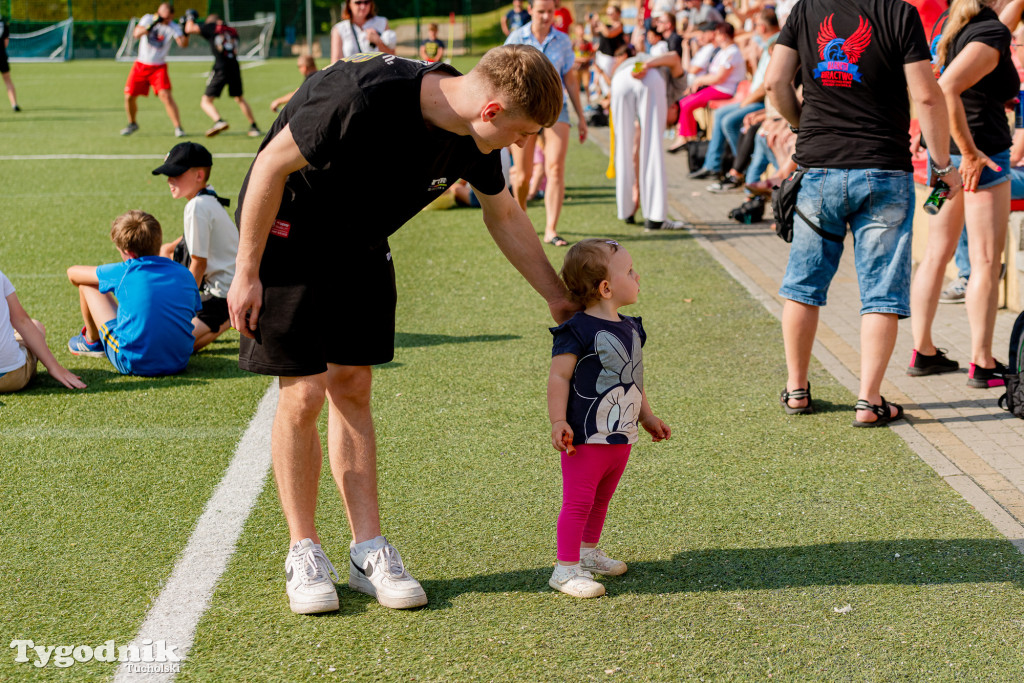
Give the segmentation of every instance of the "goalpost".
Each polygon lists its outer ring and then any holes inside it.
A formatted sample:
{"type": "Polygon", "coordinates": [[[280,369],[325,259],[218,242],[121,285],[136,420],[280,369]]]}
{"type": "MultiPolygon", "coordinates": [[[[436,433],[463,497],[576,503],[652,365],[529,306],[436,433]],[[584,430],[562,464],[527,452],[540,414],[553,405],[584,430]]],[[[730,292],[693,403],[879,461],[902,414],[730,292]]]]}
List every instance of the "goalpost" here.
{"type": "Polygon", "coordinates": [[[13,33],[9,35],[8,55],[11,62],[52,62],[69,60],[72,56],[72,36],[73,20],[70,18],[33,32],[17,34],[13,33]]]}
{"type": "MultiPolygon", "coordinates": [[[[252,20],[231,22],[230,26],[239,32],[239,48],[237,52],[239,61],[250,61],[268,58],[275,21],[275,15],[270,15],[252,20]]],[[[205,39],[198,34],[190,36],[189,47],[182,49],[176,45],[172,46],[167,61],[209,61],[212,57],[210,48],[205,39]]],[[[134,61],[138,54],[138,41],[132,36],[138,20],[134,16],[130,21],[121,44],[116,54],[117,61],[134,61]]]]}

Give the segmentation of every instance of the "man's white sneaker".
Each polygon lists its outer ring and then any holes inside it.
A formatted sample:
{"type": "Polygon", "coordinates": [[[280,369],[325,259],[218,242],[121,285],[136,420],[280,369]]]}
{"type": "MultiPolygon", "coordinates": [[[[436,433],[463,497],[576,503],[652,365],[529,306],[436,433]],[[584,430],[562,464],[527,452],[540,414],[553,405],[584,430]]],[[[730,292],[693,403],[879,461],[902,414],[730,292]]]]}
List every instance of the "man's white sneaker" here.
{"type": "Polygon", "coordinates": [[[584,570],[594,573],[609,576],[618,576],[624,574],[627,570],[627,566],[625,562],[610,558],[599,548],[595,548],[588,551],[581,549],[580,567],[584,570]]]}
{"type": "Polygon", "coordinates": [[[548,584],[554,589],[575,597],[586,598],[593,598],[603,596],[606,591],[604,585],[594,580],[592,574],[588,571],[581,569],[580,565],[568,566],[558,564],[555,568],[548,584]]]}
{"type": "Polygon", "coordinates": [[[357,564],[357,557],[350,557],[350,567],[349,588],[375,597],[381,605],[395,609],[407,609],[427,605],[427,597],[421,585],[405,569],[399,552],[383,536],[378,547],[372,547],[357,564]]]}
{"type": "Polygon", "coordinates": [[[219,120],[214,123],[212,127],[205,132],[205,137],[212,137],[229,128],[229,123],[223,120],[219,120]]]}
{"type": "Polygon", "coordinates": [[[333,579],[339,580],[335,569],[324,553],[320,545],[307,538],[295,544],[290,550],[285,562],[286,590],[292,611],[299,614],[309,614],[339,610],[339,600],[333,579]]]}

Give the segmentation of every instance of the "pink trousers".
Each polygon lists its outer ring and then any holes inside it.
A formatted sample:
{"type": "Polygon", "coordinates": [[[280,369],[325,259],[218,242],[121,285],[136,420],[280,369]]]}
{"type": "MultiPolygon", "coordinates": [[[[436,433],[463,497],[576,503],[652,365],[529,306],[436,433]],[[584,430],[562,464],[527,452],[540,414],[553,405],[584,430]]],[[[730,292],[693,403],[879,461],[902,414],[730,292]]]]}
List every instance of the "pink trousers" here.
{"type": "Polygon", "coordinates": [[[557,560],[564,562],[578,562],[580,558],[580,546],[582,542],[595,543],[599,541],[609,504],[626,465],[631,449],[630,445],[581,444],[576,447],[576,453],[570,457],[563,451],[561,458],[563,481],[563,501],[557,524],[557,560]]]}
{"type": "Polygon", "coordinates": [[[678,126],[679,136],[688,137],[696,136],[698,131],[696,121],[693,114],[694,111],[705,106],[712,100],[731,99],[732,95],[722,92],[711,85],[685,97],[679,101],[680,108],[678,126]]]}

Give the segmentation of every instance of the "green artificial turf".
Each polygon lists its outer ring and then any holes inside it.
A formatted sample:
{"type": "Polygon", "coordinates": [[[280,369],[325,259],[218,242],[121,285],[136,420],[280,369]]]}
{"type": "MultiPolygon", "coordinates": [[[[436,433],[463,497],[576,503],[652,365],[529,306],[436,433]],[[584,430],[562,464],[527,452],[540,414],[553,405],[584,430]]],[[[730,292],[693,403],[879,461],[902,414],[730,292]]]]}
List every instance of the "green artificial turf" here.
{"type": "MultiPolygon", "coordinates": [[[[291,614],[284,593],[283,562],[289,539],[271,479],[258,500],[178,679],[183,681],[416,680],[822,680],[1015,680],[1024,672],[1024,558],[889,430],[851,430],[853,396],[815,365],[815,416],[785,417],[776,402],[785,374],[779,325],[685,233],[645,234],[614,219],[614,187],[603,175],[608,161],[590,144],[570,149],[567,201],[558,233],[573,241],[589,235],[616,238],[629,250],[641,275],[640,301],[625,312],[644,316],[646,387],[652,407],[674,430],[670,442],[638,444],[609,511],[602,547],[631,566],[626,576],[606,579],[607,598],[578,601],[548,589],[560,496],[559,456],[549,445],[544,392],[551,344],[546,306],[495,249],[475,209],[423,213],[391,239],[400,288],[395,361],[375,371],[374,406],[379,442],[382,525],[431,599],[420,611],[391,611],[346,588],[347,521],[327,467],[321,484],[318,523],[326,550],[342,576],[340,612],[311,618],[291,614]]],[[[27,392],[0,397],[1,608],[6,640],[95,645],[134,636],[228,462],[268,382],[235,369],[236,335],[227,335],[178,377],[155,380],[118,377],[102,360],[73,358],[60,349],[77,324],[77,302],[62,273],[68,264],[115,259],[107,234],[110,219],[126,208],[150,208],[177,237],[183,203],[172,201],[148,161],[1,161],[6,221],[0,237],[0,269],[10,275],[30,313],[46,321],[59,359],[82,373],[90,389],[74,395],[44,376],[27,392]]],[[[65,65],[13,65],[26,119],[0,114],[0,154],[163,152],[176,142],[157,103],[147,102],[139,135],[120,139],[119,93],[128,66],[83,61],[65,65]]],[[[243,72],[256,112],[298,80],[290,59],[243,72]]],[[[101,662],[40,670],[0,657],[0,679],[93,680],[114,670],[101,662]]],[[[200,130],[201,65],[173,64],[173,78],[188,129],[200,130]]],[[[247,160],[216,160],[213,183],[226,196],[237,194],[247,160]]],[[[254,150],[257,142],[236,134],[209,141],[213,152],[254,150]]],[[[557,268],[566,250],[544,247],[557,268]]],[[[540,202],[529,209],[535,226],[544,221],[540,202]]],[[[242,121],[233,103],[223,103],[231,122],[242,121]]],[[[343,314],[359,317],[357,297],[343,314]]]]}

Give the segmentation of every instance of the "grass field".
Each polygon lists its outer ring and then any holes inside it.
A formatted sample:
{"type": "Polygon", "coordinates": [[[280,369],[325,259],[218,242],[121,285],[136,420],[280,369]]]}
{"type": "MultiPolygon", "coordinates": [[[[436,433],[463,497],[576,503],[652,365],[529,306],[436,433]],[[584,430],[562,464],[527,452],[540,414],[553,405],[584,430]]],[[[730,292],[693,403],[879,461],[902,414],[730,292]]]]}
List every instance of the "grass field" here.
{"type": "MultiPolygon", "coordinates": [[[[1024,558],[888,430],[851,430],[853,395],[814,368],[817,415],[796,419],[783,416],[775,399],[785,377],[779,325],[686,234],[648,235],[614,220],[614,192],[596,146],[572,148],[562,236],[612,236],[628,247],[641,274],[640,302],[627,312],[643,316],[650,337],[645,356],[647,391],[654,410],[674,428],[671,442],[638,444],[610,511],[602,546],[631,565],[626,576],[607,580],[608,598],[579,602],[548,589],[560,492],[557,454],[549,447],[544,392],[550,344],[546,307],[500,256],[473,209],[423,213],[392,239],[400,290],[395,360],[374,373],[383,525],[431,599],[426,609],[390,611],[340,585],[341,611],[315,618],[292,615],[283,593],[283,562],[289,537],[268,479],[177,679],[186,681],[415,680],[423,681],[652,680],[1019,680],[1024,673],[1024,558]]],[[[0,232],[0,263],[29,312],[46,323],[56,356],[89,384],[87,392],[70,393],[43,374],[27,392],[0,396],[0,612],[2,637],[50,645],[127,643],[139,629],[225,469],[269,381],[237,370],[237,334],[231,333],[194,358],[186,373],[167,379],[120,378],[103,360],[70,357],[64,343],[79,327],[76,294],[63,275],[68,264],[113,261],[108,223],[126,208],[145,208],[162,220],[168,239],[179,235],[182,206],[150,172],[176,140],[158,102],[142,102],[139,134],[122,139],[121,89],[128,67],[104,62],[13,66],[23,114],[0,113],[0,175],[5,219],[0,232]],[[150,160],[11,159],[42,154],[146,154],[150,160]]],[[[246,94],[266,129],[269,101],[299,83],[291,59],[245,70],[246,94]]],[[[114,675],[114,665],[96,662],[37,669],[0,653],[0,680],[97,680],[114,675]]],[[[343,569],[348,536],[343,508],[325,467],[318,520],[327,553],[343,569]]],[[[205,65],[173,64],[170,70],[187,131],[200,132],[208,123],[197,107],[205,65]]],[[[233,102],[221,107],[234,128],[207,144],[215,154],[255,151],[233,102]]],[[[222,196],[236,196],[249,159],[218,158],[212,180],[222,196]]],[[[339,315],[359,315],[359,299],[339,315]]],[[[556,266],[565,252],[546,248],[556,266]]],[[[544,208],[529,209],[536,225],[544,208]]]]}

